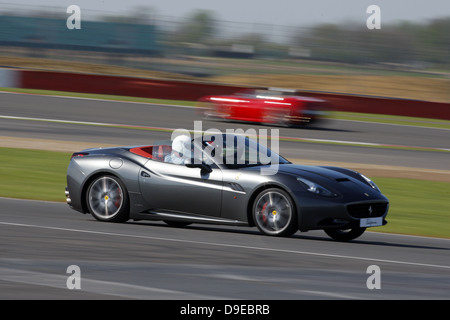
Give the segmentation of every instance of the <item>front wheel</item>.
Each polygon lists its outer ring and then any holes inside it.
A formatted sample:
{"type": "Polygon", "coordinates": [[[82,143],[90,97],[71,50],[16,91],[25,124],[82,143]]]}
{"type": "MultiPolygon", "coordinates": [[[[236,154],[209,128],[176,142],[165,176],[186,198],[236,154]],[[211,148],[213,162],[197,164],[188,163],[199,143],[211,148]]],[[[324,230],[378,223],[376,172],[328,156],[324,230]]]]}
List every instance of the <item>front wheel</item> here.
{"type": "Polygon", "coordinates": [[[128,194],[124,185],[119,178],[111,175],[103,175],[93,180],[87,190],[87,204],[89,211],[95,219],[102,221],[115,222],[126,222],[129,218],[129,201],[128,194]]]}
{"type": "Polygon", "coordinates": [[[334,228],[324,229],[325,233],[332,238],[338,241],[348,241],[353,240],[357,238],[363,234],[365,232],[366,228],[356,227],[348,229],[340,228],[334,228]]]}
{"type": "Polygon", "coordinates": [[[267,235],[274,236],[289,236],[293,234],[298,230],[296,210],[294,205],[289,195],[283,190],[276,188],[272,188],[262,191],[256,198],[253,207],[253,218],[256,225],[261,232],[267,235]]]}

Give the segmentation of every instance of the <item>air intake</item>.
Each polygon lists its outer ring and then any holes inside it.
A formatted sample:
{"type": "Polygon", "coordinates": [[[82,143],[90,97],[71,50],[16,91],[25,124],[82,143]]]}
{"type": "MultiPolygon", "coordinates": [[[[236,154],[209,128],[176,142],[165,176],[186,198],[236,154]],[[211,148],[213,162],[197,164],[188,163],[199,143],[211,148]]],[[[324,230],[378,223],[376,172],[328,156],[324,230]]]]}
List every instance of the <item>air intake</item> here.
{"type": "Polygon", "coordinates": [[[244,192],[245,192],[245,191],[242,186],[237,183],[228,183],[231,189],[235,191],[244,192]]]}
{"type": "Polygon", "coordinates": [[[355,218],[360,218],[379,217],[383,216],[386,212],[388,208],[388,204],[386,203],[360,203],[358,204],[352,204],[347,206],[347,210],[350,215],[355,218]]]}

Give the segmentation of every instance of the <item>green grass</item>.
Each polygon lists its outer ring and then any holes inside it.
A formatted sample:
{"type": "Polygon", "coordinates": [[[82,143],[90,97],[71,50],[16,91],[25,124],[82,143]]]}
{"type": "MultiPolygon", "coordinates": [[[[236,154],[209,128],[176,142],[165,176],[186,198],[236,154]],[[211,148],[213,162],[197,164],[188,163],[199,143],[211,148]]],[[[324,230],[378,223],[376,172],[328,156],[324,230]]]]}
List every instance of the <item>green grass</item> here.
{"type": "Polygon", "coordinates": [[[194,106],[198,103],[194,101],[183,101],[175,100],[157,99],[126,96],[99,94],[81,93],[75,92],[71,92],[48,90],[33,89],[13,88],[6,88],[0,87],[0,91],[19,93],[35,94],[42,95],[60,96],[65,97],[72,97],[90,99],[108,100],[115,101],[136,102],[141,103],[164,104],[169,105],[176,104],[174,105],[194,106]]]}
{"type": "Polygon", "coordinates": [[[0,196],[5,197],[54,201],[65,201],[66,171],[70,159],[71,153],[56,152],[10,148],[0,148],[0,196]]]}
{"type": "MultiPolygon", "coordinates": [[[[390,210],[387,217],[388,225],[369,229],[373,231],[450,238],[450,183],[408,179],[372,177],[377,184],[390,201],[390,210]]],[[[10,148],[0,148],[0,196],[5,197],[65,202],[64,190],[66,185],[66,172],[71,153],[56,152],[10,148]]]]}
{"type": "Polygon", "coordinates": [[[360,113],[344,112],[331,112],[329,117],[332,118],[344,120],[363,121],[390,124],[406,125],[411,126],[426,127],[446,129],[450,129],[450,120],[444,120],[427,118],[409,117],[392,115],[378,114],[370,114],[360,113]]]}
{"type": "Polygon", "coordinates": [[[387,217],[388,225],[371,229],[375,231],[416,235],[450,238],[450,183],[446,182],[439,182],[411,179],[372,177],[374,181],[382,191],[390,199],[390,209],[387,217]]]}

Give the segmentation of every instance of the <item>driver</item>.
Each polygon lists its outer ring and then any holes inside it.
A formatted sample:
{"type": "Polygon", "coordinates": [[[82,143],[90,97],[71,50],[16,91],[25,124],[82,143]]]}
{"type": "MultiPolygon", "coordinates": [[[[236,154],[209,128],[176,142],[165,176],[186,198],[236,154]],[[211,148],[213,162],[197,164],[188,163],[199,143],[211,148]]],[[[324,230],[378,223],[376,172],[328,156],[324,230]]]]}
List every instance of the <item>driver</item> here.
{"type": "Polygon", "coordinates": [[[189,136],[184,135],[180,135],[175,138],[172,142],[172,152],[164,158],[164,162],[167,162],[175,164],[183,164],[190,163],[191,149],[191,140],[189,136]]]}

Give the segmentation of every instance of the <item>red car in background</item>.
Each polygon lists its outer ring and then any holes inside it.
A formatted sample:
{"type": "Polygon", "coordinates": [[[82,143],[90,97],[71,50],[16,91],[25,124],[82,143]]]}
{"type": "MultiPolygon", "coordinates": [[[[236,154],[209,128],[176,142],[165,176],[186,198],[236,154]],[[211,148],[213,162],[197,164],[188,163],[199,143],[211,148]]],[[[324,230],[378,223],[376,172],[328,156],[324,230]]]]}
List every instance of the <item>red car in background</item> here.
{"type": "Polygon", "coordinates": [[[287,127],[307,124],[314,122],[320,118],[329,110],[326,101],[314,98],[297,95],[295,91],[290,91],[279,89],[268,89],[246,89],[231,95],[215,96],[206,96],[199,99],[200,106],[206,109],[203,114],[208,118],[222,120],[230,120],[248,122],[255,122],[270,125],[286,126],[287,127]]]}

